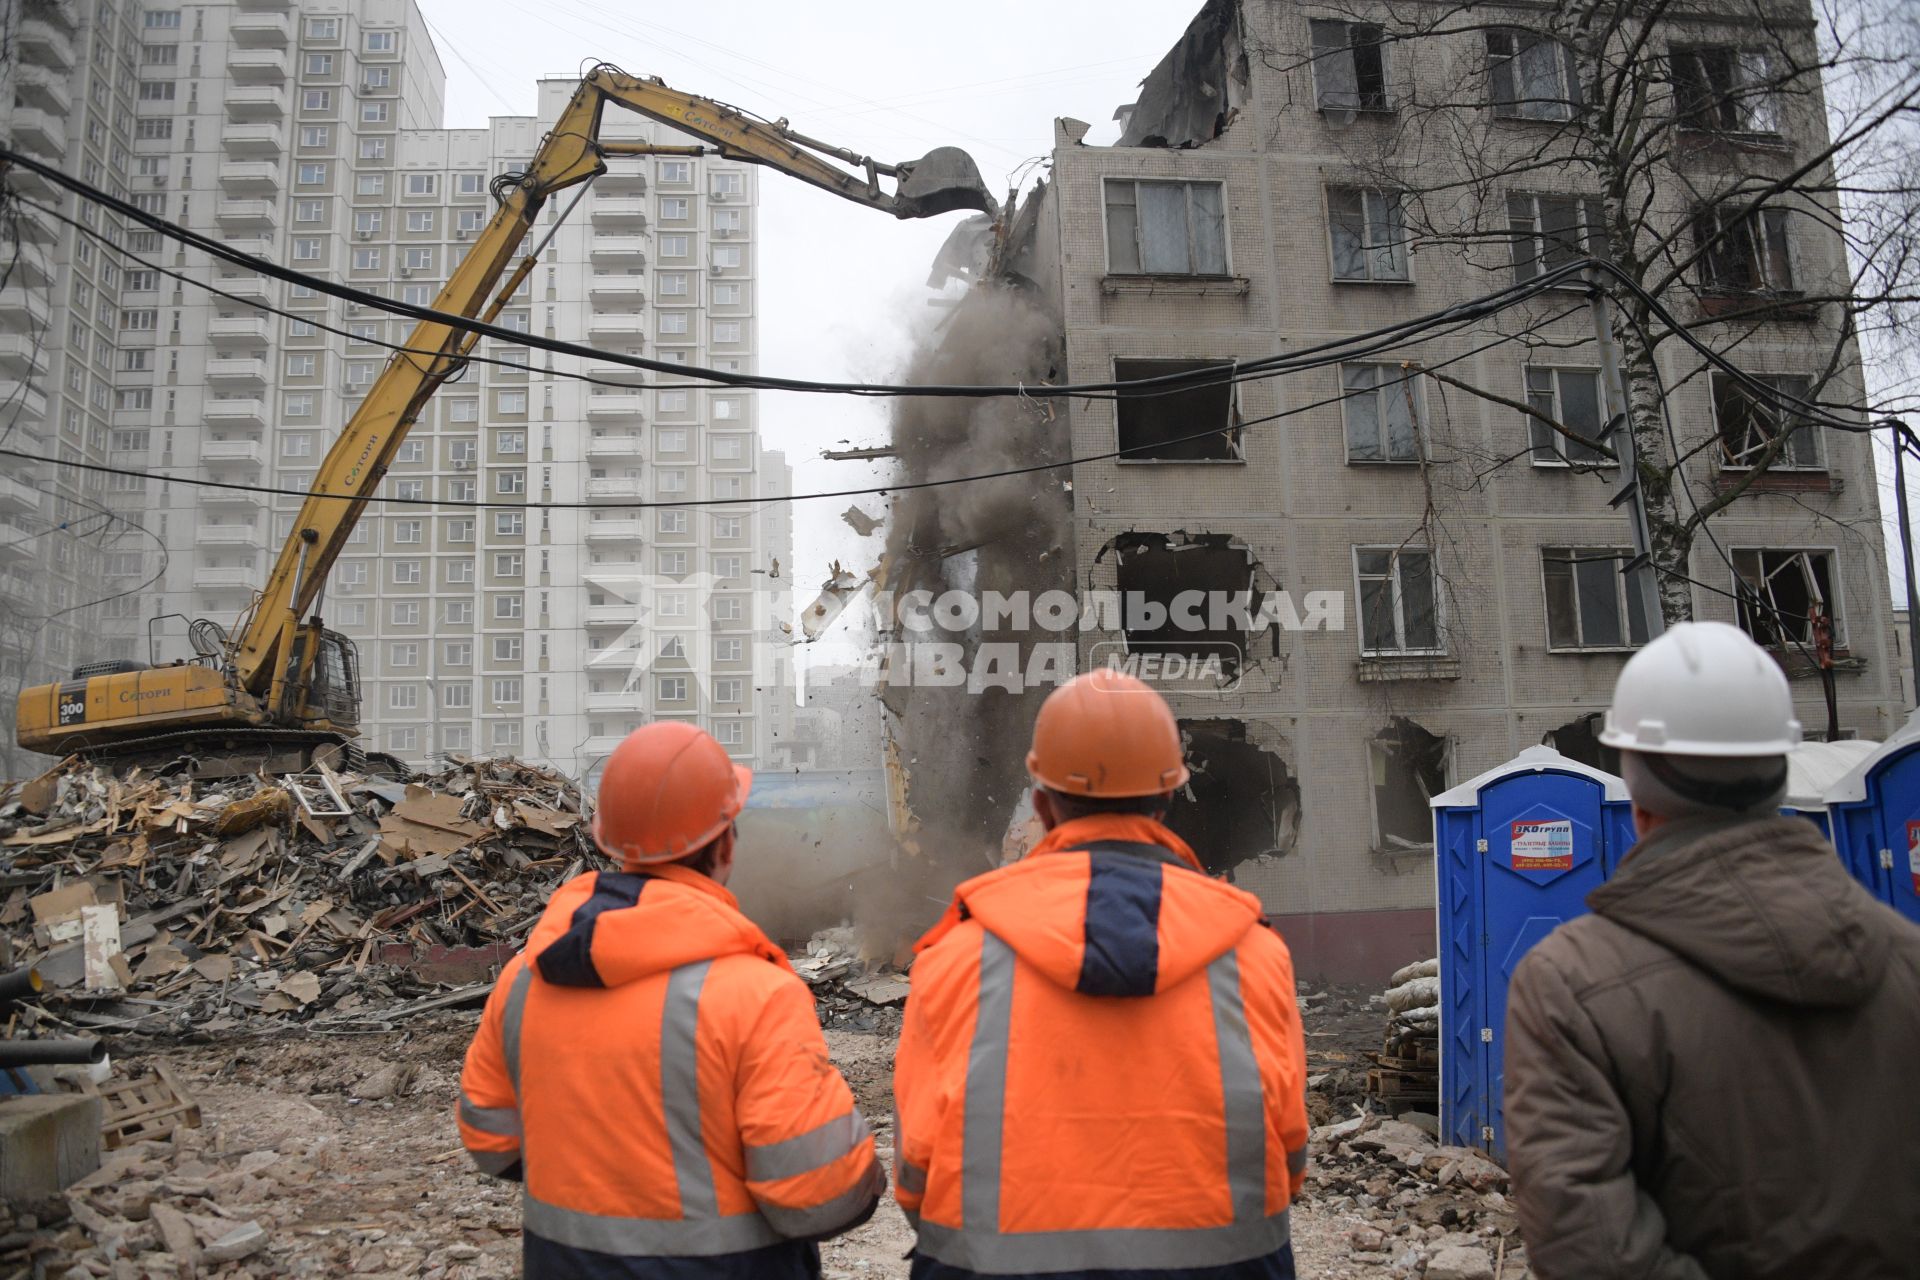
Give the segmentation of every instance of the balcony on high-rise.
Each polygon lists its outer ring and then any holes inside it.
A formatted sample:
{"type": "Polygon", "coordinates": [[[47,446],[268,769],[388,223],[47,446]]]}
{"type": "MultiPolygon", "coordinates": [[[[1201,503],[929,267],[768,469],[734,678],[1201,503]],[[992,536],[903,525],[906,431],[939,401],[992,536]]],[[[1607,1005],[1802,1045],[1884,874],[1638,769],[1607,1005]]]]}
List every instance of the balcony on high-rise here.
{"type": "Polygon", "coordinates": [[[596,235],[590,239],[588,248],[591,261],[597,266],[605,266],[623,269],[645,266],[648,241],[642,236],[606,236],[596,235]]]}
{"type": "Polygon", "coordinates": [[[271,198],[277,196],[281,189],[280,165],[276,161],[263,160],[224,161],[219,167],[219,180],[222,191],[232,196],[259,196],[271,198]]]}
{"type": "Polygon", "coordinates": [[[34,381],[44,376],[48,366],[48,358],[43,333],[7,333],[0,335],[0,372],[19,378],[34,381]]]}
{"type": "Polygon", "coordinates": [[[642,456],[644,447],[644,436],[636,432],[596,432],[587,440],[586,455],[590,458],[636,458],[642,456]]]}
{"type": "Polygon", "coordinates": [[[589,205],[589,217],[596,228],[602,226],[615,227],[635,232],[644,231],[647,222],[648,202],[643,198],[596,198],[589,205]]]}
{"type": "Polygon", "coordinates": [[[73,41],[68,34],[46,18],[35,16],[21,19],[15,39],[15,44],[21,63],[38,64],[63,72],[71,72],[76,64],[73,41]]]}
{"type": "Polygon", "coordinates": [[[55,164],[65,161],[68,141],[67,130],[63,119],[45,110],[36,108],[14,107],[10,116],[14,145],[38,159],[55,164]]]}
{"type": "Polygon", "coordinates": [[[206,361],[204,375],[208,384],[225,388],[232,387],[263,387],[267,380],[267,366],[264,360],[250,357],[230,358],[216,358],[206,361]]]}
{"type": "Polygon", "coordinates": [[[589,314],[587,325],[590,337],[596,340],[610,340],[631,341],[643,339],[647,336],[647,316],[637,312],[596,312],[589,314]]]}
{"type": "Polygon", "coordinates": [[[282,119],[287,111],[287,93],[284,86],[267,84],[250,85],[228,84],[223,100],[228,120],[235,122],[253,122],[282,119]]]}
{"type": "Polygon", "coordinates": [[[292,19],[286,12],[241,12],[234,15],[228,25],[229,35],[234,44],[247,48],[288,48],[293,36],[292,19]]]}
{"type": "Polygon", "coordinates": [[[282,153],[283,143],[280,125],[264,123],[227,124],[221,131],[222,146],[228,154],[237,157],[277,157],[282,153]]]}
{"type": "Polygon", "coordinates": [[[200,443],[201,462],[210,467],[258,467],[263,459],[263,447],[258,441],[242,439],[207,439],[200,443]]]}
{"type": "Polygon", "coordinates": [[[589,294],[594,298],[618,299],[630,305],[637,305],[644,302],[646,279],[644,274],[596,274],[590,277],[588,286],[589,294]]]}
{"type": "Polygon", "coordinates": [[[211,546],[256,546],[262,543],[264,537],[260,528],[249,522],[216,522],[198,524],[196,531],[196,545],[211,546]]]}
{"type": "Polygon", "coordinates": [[[600,542],[605,541],[622,542],[640,540],[643,535],[643,523],[637,517],[588,520],[585,526],[585,536],[589,541],[600,542]]]}
{"type": "Polygon", "coordinates": [[[645,410],[645,398],[643,393],[636,392],[632,394],[616,393],[588,395],[586,407],[589,418],[608,418],[625,419],[643,417],[645,410]]]}
{"type": "Polygon", "coordinates": [[[194,586],[201,588],[243,588],[257,585],[257,571],[249,567],[196,565],[193,572],[194,586]]]}
{"type": "Polygon", "coordinates": [[[0,323],[30,333],[44,332],[50,320],[50,304],[43,291],[29,289],[22,285],[11,285],[0,289],[0,323]]]}
{"type": "Polygon", "coordinates": [[[645,484],[641,476],[621,477],[591,478],[586,480],[586,496],[590,499],[643,499],[645,495],[645,484]]]}
{"type": "Polygon", "coordinates": [[[277,228],[279,212],[277,204],[272,201],[256,199],[222,200],[217,203],[215,211],[216,219],[224,231],[231,232],[239,230],[271,230],[277,228]]]}
{"type": "MultiPolygon", "coordinates": [[[[238,397],[227,399],[215,398],[203,402],[202,417],[207,424],[229,427],[259,429],[265,426],[265,406],[263,400],[257,397],[238,397]]],[[[224,442],[207,441],[204,445],[224,442]]]]}
{"type": "Polygon", "coordinates": [[[38,512],[46,495],[40,490],[14,475],[0,473],[0,512],[19,514],[38,512]]]}
{"type": "Polygon", "coordinates": [[[15,378],[0,377],[0,405],[6,405],[9,421],[23,426],[44,422],[49,404],[44,390],[34,383],[15,378]]]}
{"type": "Polygon", "coordinates": [[[227,65],[229,78],[235,83],[243,85],[283,85],[287,82],[290,68],[288,56],[284,52],[274,49],[252,49],[236,47],[228,52],[227,65]]]}
{"type": "Polygon", "coordinates": [[[72,95],[65,76],[46,66],[23,64],[16,67],[14,85],[16,95],[25,106],[44,109],[61,118],[69,117],[72,109],[72,95]]]}
{"type": "Polygon", "coordinates": [[[273,337],[268,322],[264,316],[248,313],[244,314],[218,314],[209,319],[207,331],[209,342],[222,346],[243,347],[266,347],[273,337]]]}

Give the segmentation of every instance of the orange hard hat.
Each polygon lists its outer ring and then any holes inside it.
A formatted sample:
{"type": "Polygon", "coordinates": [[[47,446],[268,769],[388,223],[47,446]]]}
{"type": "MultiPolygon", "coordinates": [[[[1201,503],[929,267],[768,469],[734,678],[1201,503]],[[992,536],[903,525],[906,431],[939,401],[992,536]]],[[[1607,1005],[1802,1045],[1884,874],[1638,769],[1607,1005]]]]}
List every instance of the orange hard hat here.
{"type": "Polygon", "coordinates": [[[1101,668],[1078,676],[1049,695],[1037,716],[1026,766],[1035,781],[1054,792],[1111,799],[1168,793],[1184,784],[1191,775],[1183,760],[1180,732],[1171,708],[1159,694],[1139,678],[1111,668],[1101,668]]]}
{"type": "Polygon", "coordinates": [[[594,837],[601,850],[627,868],[675,861],[693,854],[725,831],[743,809],[751,786],[751,770],[733,763],[715,739],[691,723],[663,720],[632,731],[609,756],[602,773],[593,828],[594,837]]]}

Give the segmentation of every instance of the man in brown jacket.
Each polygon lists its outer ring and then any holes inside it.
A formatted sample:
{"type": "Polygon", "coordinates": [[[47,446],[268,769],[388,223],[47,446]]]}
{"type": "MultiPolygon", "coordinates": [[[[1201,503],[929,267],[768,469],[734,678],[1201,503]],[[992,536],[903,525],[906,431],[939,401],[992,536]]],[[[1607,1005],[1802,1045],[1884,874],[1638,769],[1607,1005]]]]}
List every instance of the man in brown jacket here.
{"type": "Polygon", "coordinates": [[[1640,839],[1614,877],[1587,897],[1594,914],[1565,923],[1523,957],[1509,989],[1505,1079],[1507,1149],[1532,1271],[1541,1280],[1891,1280],[1920,1274],[1920,932],[1857,886],[1810,822],[1778,816],[1788,751],[1800,736],[1781,669],[1736,628],[1711,623],[1678,625],[1642,650],[1624,668],[1601,741],[1620,748],[1640,839]]]}

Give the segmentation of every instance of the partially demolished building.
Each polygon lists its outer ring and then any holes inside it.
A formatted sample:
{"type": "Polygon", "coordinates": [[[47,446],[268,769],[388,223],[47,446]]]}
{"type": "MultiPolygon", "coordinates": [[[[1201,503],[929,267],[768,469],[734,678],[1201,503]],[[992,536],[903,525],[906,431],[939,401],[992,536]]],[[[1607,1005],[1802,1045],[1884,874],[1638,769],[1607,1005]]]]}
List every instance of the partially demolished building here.
{"type": "MultiPolygon", "coordinates": [[[[1180,590],[1339,593],[1339,626],[1171,632],[1158,617],[1082,618],[1076,641],[1081,669],[1115,655],[1202,649],[1230,655],[1221,673],[1163,684],[1187,732],[1195,775],[1170,817],[1215,869],[1262,896],[1304,974],[1319,980],[1372,980],[1434,948],[1430,796],[1543,740],[1600,764],[1592,723],[1643,626],[1620,588],[1617,554],[1629,542],[1626,518],[1608,505],[1619,478],[1589,465],[1519,411],[1529,405],[1598,430],[1599,364],[1583,299],[1573,292],[1571,313],[1523,340],[1492,342],[1516,326],[1499,316],[1361,363],[1179,392],[1071,400],[1061,422],[1032,419],[1033,457],[1089,457],[1049,491],[1072,507],[1067,545],[1075,593],[1124,590],[1167,604],[1180,590]],[[1405,372],[1448,364],[1452,376],[1504,395],[1508,404],[1405,372]]],[[[1143,85],[1116,146],[1086,146],[1087,124],[1058,120],[1050,181],[1020,211],[1008,273],[1061,327],[1051,383],[1094,384],[1251,360],[1359,333],[1488,293],[1510,280],[1505,256],[1586,194],[1543,173],[1512,192],[1513,240],[1469,248],[1380,233],[1398,207],[1358,155],[1394,126],[1392,89],[1484,57],[1482,28],[1385,53],[1352,20],[1275,0],[1211,0],[1143,85]]],[[[1694,551],[1695,615],[1755,627],[1803,625],[1818,602],[1835,627],[1837,722],[1860,737],[1883,737],[1896,723],[1887,581],[1876,535],[1876,487],[1866,438],[1829,432],[1811,453],[1714,517],[1720,545],[1694,551]],[[1768,613],[1735,604],[1740,592],[1763,592],[1768,613]]],[[[1668,406],[1685,439],[1724,437],[1730,408],[1710,377],[1675,380],[1668,406]]],[[[1825,320],[1762,331],[1743,359],[1765,374],[1803,374],[1825,320]]],[[[1802,273],[1845,272],[1837,239],[1804,219],[1792,251],[1802,273]]],[[[1810,732],[1827,723],[1824,683],[1781,643],[1810,732]]],[[[1400,132],[1394,161],[1412,175],[1454,140],[1400,132]]],[[[1714,492],[1732,461],[1703,449],[1688,467],[1702,493],[1714,492]]],[[[1027,530],[1026,555],[1047,552],[1055,537],[1027,530]]],[[[995,779],[991,808],[1004,809],[1010,789],[995,779]]]]}

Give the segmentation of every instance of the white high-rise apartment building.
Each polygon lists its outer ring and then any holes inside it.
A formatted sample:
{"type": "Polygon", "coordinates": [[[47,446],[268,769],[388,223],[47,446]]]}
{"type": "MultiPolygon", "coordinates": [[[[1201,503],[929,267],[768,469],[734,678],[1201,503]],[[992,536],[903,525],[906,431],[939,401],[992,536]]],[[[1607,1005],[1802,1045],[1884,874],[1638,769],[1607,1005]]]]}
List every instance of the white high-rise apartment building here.
{"type": "MultiPolygon", "coordinates": [[[[702,723],[745,762],[765,759],[779,729],[769,707],[763,590],[782,524],[756,517],[757,506],[578,509],[581,504],[761,497],[755,396],[487,340],[475,354],[531,367],[476,362],[430,401],[382,485],[387,502],[370,507],[331,576],[322,613],[360,646],[363,730],[370,745],[417,761],[437,752],[517,754],[587,776],[632,725],[668,715],[702,723]]],[[[126,187],[141,205],[270,260],[408,303],[429,304],[493,212],[492,180],[525,167],[575,83],[542,81],[539,117],[498,117],[485,129],[441,129],[444,72],[413,0],[232,0],[187,6],[103,4],[141,39],[126,187]]],[[[122,280],[110,396],[114,464],[279,489],[306,489],[328,447],[411,327],[409,321],[178,249],[153,232],[131,234],[128,249],[214,286],[217,294],[135,268],[122,280]]],[[[679,157],[621,160],[592,187],[499,320],[505,326],[693,366],[755,370],[757,174],[740,163],[679,157]]],[[[147,660],[150,622],[166,658],[180,656],[182,615],[236,624],[294,522],[299,499],[154,481],[126,481],[116,498],[166,545],[163,581],[88,623],[128,658],[147,660]]],[[[157,570],[156,556],[107,560],[108,586],[129,588],[157,570]]],[[[607,136],[692,141],[610,108],[607,136]]],[[[553,220],[578,192],[566,191],[542,215],[553,220]]]]}
{"type": "MultiPolygon", "coordinates": [[[[126,291],[148,283],[124,271],[102,239],[125,242],[120,218],[77,201],[47,179],[16,167],[5,179],[12,197],[0,215],[0,446],[42,459],[105,463],[124,370],[135,357],[122,348],[126,291]],[[81,226],[65,224],[50,210],[77,220],[81,226]]],[[[19,687],[67,677],[84,663],[117,655],[101,641],[96,620],[125,602],[94,603],[110,593],[105,574],[151,572],[153,541],[114,513],[125,506],[125,494],[109,491],[103,476],[0,456],[0,740],[0,771],[17,777],[37,759],[12,749],[13,704],[19,687]]],[[[137,14],[126,5],[16,0],[0,7],[0,142],[124,196],[137,180],[132,148],[138,66],[146,56],[137,14]]]]}

